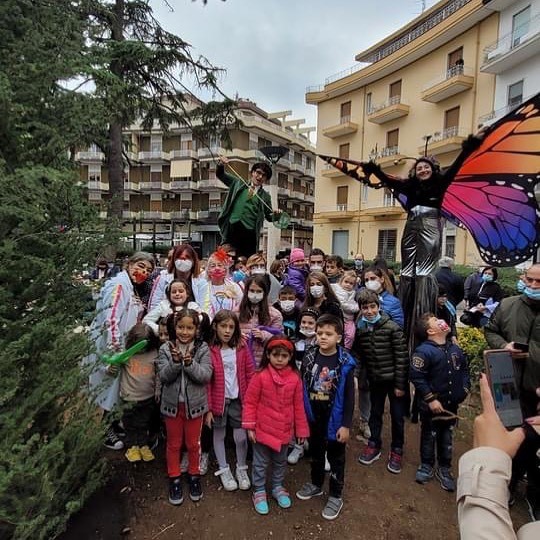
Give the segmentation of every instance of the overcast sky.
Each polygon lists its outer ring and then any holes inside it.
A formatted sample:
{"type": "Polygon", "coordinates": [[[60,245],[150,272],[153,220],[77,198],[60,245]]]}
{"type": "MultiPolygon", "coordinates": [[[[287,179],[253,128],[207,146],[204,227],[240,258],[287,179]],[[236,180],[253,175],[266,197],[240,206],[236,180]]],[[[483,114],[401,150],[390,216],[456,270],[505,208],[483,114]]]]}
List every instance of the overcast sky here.
{"type": "MultiPolygon", "coordinates": [[[[199,0],[151,0],[155,14],[164,27],[190,43],[194,53],[206,56],[213,64],[227,69],[220,87],[231,97],[238,95],[256,102],[265,111],[292,110],[294,118],[305,118],[309,126],[316,124],[316,107],[305,103],[305,90],[307,86],[322,84],[327,77],[353,66],[355,54],[370,47],[420,14],[423,2],[419,0],[229,0],[209,0],[206,6],[199,0]]],[[[435,4],[435,0],[425,0],[428,8],[435,4]]]]}

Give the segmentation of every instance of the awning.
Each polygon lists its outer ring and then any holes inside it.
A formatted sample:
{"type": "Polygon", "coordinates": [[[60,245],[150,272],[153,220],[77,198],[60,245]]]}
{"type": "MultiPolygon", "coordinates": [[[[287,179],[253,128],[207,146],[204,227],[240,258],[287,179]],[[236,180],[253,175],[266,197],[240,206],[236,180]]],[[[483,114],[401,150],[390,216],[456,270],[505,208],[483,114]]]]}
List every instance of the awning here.
{"type": "Polygon", "coordinates": [[[171,161],[170,176],[171,178],[190,177],[192,176],[192,160],[179,160],[171,161]]]}

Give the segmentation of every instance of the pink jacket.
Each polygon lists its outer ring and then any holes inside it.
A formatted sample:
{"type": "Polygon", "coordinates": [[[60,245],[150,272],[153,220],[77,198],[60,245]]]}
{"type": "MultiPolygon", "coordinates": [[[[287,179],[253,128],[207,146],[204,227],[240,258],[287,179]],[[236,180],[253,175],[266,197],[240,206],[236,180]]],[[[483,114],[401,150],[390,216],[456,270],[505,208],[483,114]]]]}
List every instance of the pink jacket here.
{"type": "MultiPolygon", "coordinates": [[[[213,368],[212,378],[207,386],[207,394],[209,410],[216,416],[222,416],[224,412],[225,400],[225,378],[220,346],[215,345],[210,347],[210,351],[213,368]]],[[[236,348],[236,357],[237,377],[239,389],[239,398],[243,404],[248,386],[248,385],[255,371],[253,359],[246,345],[243,343],[236,348]]]]}
{"type": "Polygon", "coordinates": [[[303,386],[299,374],[290,367],[277,371],[270,365],[255,374],[249,385],[243,408],[242,421],[242,428],[250,430],[254,430],[257,442],[265,445],[278,452],[283,445],[289,443],[293,434],[300,438],[305,438],[309,436],[309,428],[303,402],[303,386]]]}

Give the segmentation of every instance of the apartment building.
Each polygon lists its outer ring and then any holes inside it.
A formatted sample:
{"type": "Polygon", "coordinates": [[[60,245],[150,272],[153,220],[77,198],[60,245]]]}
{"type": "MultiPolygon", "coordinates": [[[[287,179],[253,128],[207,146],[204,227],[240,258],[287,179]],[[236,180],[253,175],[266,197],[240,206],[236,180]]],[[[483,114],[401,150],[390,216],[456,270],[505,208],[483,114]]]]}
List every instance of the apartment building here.
{"type": "MultiPolygon", "coordinates": [[[[534,2],[494,0],[442,0],[408,24],[355,57],[357,64],[348,70],[327,78],[324,84],[306,89],[306,101],[318,107],[317,153],[359,160],[375,159],[388,174],[406,175],[412,164],[409,158],[424,154],[434,155],[443,168],[451,164],[460,151],[462,141],[488,118],[495,118],[500,108],[517,101],[509,101],[510,86],[523,80],[523,92],[512,89],[511,95],[521,98],[538,90],[538,68],[517,67],[519,62],[539,62],[521,51],[536,41],[534,2]],[[513,56],[516,62],[514,72],[494,75],[495,65],[513,56]],[[511,22],[510,36],[519,31],[519,39],[504,51],[499,44],[511,22]],[[529,6],[530,22],[525,33],[522,12],[529,6]]],[[[389,261],[400,260],[400,245],[406,214],[388,189],[374,190],[366,187],[318,160],[315,195],[314,244],[326,251],[346,256],[361,251],[369,260],[379,253],[389,261]]],[[[467,232],[447,223],[443,235],[443,253],[455,258],[458,263],[477,264],[481,261],[473,240],[467,232]]]]}
{"type": "MultiPolygon", "coordinates": [[[[219,155],[227,155],[236,173],[247,179],[252,164],[266,159],[259,149],[270,146],[283,146],[285,154],[274,167],[274,173],[269,189],[273,197],[273,207],[283,209],[292,217],[288,229],[279,230],[266,222],[259,245],[264,250],[270,247],[272,253],[293,247],[302,247],[309,250],[312,241],[315,163],[314,148],[307,135],[313,128],[302,126],[303,120],[288,119],[292,111],[269,114],[248,99],[239,99],[236,115],[241,122],[240,127],[231,127],[232,149],[226,149],[224,144],[216,138],[203,142],[195,140],[190,129],[173,124],[166,133],[156,127],[149,132],[137,124],[125,130],[125,138],[131,142],[126,148],[124,207],[124,228],[130,243],[138,248],[152,243],[169,245],[190,240],[206,257],[221,242],[217,221],[228,188],[216,178],[216,160],[219,155]]],[[[95,145],[76,154],[76,159],[80,164],[81,180],[87,183],[90,202],[105,206],[109,197],[108,175],[103,153],[95,145]]],[[[197,98],[191,98],[195,107],[197,98]]]]}

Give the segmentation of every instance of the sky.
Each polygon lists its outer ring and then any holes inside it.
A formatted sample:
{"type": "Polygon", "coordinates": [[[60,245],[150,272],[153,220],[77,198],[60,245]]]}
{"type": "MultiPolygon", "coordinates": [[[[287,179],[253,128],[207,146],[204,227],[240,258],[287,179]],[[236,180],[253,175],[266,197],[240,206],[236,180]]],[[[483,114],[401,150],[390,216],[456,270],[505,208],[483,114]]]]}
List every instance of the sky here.
{"type": "MultiPolygon", "coordinates": [[[[324,79],[356,64],[355,55],[366,49],[412,20],[421,13],[423,3],[428,8],[435,4],[434,0],[292,0],[209,0],[205,6],[201,0],[151,0],[154,13],[164,28],[190,43],[194,54],[205,56],[213,64],[227,70],[219,82],[226,95],[250,99],[267,112],[292,110],[292,118],[306,118],[306,125],[316,126],[316,106],[305,104],[305,91],[308,86],[324,84],[324,79]]],[[[213,98],[199,93],[204,100],[213,98]]]]}

